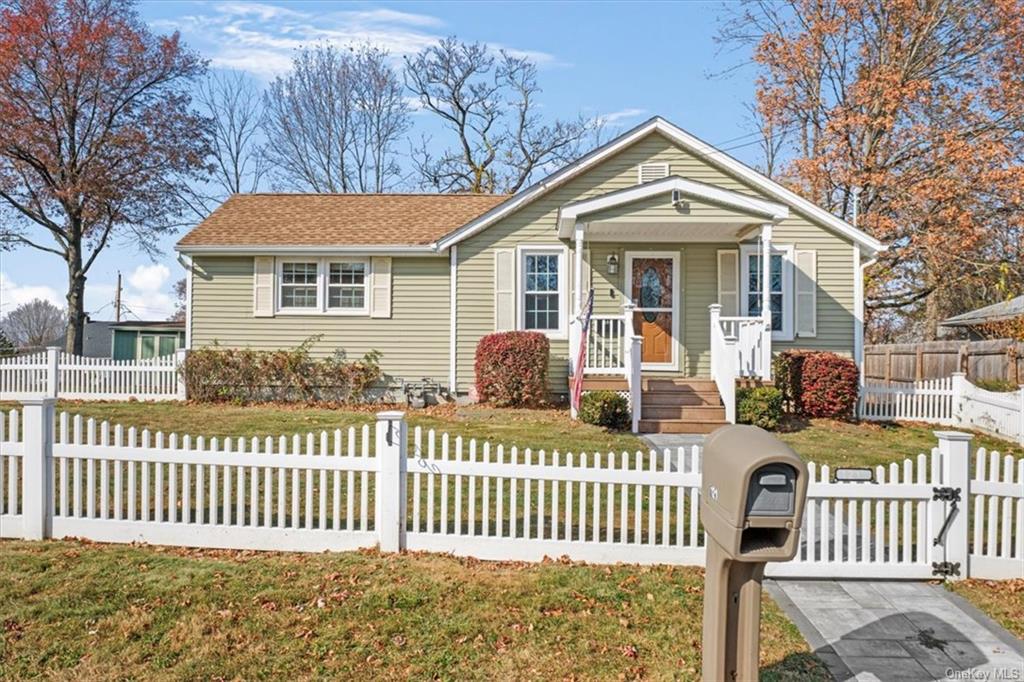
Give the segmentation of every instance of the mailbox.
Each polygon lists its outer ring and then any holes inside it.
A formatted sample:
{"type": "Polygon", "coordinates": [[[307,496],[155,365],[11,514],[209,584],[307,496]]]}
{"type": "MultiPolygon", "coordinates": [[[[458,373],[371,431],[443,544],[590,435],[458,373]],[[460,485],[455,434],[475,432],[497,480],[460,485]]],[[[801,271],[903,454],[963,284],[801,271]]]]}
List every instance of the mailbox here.
{"type": "Polygon", "coordinates": [[[725,680],[758,680],[758,667],[761,584],[766,562],[791,560],[799,548],[799,534],[808,481],[806,465],[788,445],[758,427],[733,425],[719,428],[706,439],[703,452],[701,516],[707,535],[703,657],[703,677],[706,682],[725,680]]]}

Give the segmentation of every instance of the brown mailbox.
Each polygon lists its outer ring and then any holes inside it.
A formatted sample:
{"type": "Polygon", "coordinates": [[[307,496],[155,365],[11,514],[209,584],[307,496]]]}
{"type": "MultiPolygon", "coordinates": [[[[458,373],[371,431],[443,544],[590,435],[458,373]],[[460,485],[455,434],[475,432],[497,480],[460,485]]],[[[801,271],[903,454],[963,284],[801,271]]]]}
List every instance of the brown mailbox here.
{"type": "Polygon", "coordinates": [[[706,567],[703,656],[703,675],[706,682],[725,680],[758,680],[758,668],[761,584],[766,561],[789,561],[797,552],[808,481],[806,465],[790,447],[764,430],[751,426],[725,426],[713,432],[705,442],[702,460],[701,518],[708,537],[706,567]]]}

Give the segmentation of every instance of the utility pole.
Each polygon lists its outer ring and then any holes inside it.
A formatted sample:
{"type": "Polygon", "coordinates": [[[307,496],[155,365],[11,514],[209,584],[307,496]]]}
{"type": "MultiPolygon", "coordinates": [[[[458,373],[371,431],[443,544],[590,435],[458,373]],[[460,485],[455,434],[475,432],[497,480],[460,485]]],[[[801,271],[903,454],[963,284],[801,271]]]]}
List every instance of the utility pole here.
{"type": "Polygon", "coordinates": [[[120,271],[117,272],[117,281],[114,304],[115,310],[115,322],[121,322],[121,302],[122,280],[122,276],[120,271]]]}

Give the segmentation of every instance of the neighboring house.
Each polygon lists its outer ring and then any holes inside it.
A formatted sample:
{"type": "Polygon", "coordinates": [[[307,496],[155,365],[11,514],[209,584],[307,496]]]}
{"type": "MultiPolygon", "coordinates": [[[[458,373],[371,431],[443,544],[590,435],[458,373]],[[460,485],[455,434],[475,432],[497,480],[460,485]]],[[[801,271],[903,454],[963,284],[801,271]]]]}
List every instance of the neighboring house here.
{"type": "Polygon", "coordinates": [[[391,377],[415,380],[430,376],[460,396],[473,395],[475,349],[482,335],[517,328],[542,331],[551,338],[551,392],[564,395],[581,339],[578,316],[590,291],[595,295],[586,364],[589,386],[625,390],[628,378],[643,372],[643,430],[701,431],[732,416],[732,393],[738,376],[770,379],[770,354],[792,347],[831,350],[861,360],[863,344],[863,269],[882,247],[880,242],[663,119],[654,117],[513,196],[447,195],[235,195],[176,245],[189,265],[186,337],[189,347],[220,345],[264,349],[295,346],[313,334],[323,335],[313,350],[326,354],[340,348],[352,359],[374,348],[382,352],[381,367],[391,377]],[[634,332],[642,339],[635,368],[625,351],[634,332]],[[761,309],[771,310],[769,332],[761,309]],[[636,311],[624,311],[627,300],[636,303],[636,311]]]}
{"type": "Polygon", "coordinates": [[[185,321],[127,321],[123,322],[109,323],[112,335],[108,348],[107,355],[115,360],[143,360],[170,355],[180,348],[185,348],[185,321]]]}
{"type": "MultiPolygon", "coordinates": [[[[85,357],[98,358],[111,358],[111,326],[116,323],[109,321],[93,321],[87,316],[83,326],[83,346],[81,355],[85,357]]],[[[65,348],[65,336],[63,335],[51,345],[65,348]]]]}
{"type": "Polygon", "coordinates": [[[1024,295],[1012,299],[990,305],[946,319],[940,323],[941,327],[965,330],[970,340],[983,340],[991,337],[991,329],[987,334],[983,327],[998,322],[1006,322],[1024,317],[1024,295]]]}

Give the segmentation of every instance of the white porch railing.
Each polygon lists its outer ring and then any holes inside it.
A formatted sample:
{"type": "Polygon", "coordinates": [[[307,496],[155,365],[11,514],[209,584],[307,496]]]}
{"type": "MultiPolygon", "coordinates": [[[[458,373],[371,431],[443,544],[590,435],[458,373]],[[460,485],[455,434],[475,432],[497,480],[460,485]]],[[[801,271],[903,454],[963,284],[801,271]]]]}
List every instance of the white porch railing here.
{"type": "Polygon", "coordinates": [[[626,366],[625,357],[629,339],[626,334],[627,325],[624,315],[592,315],[589,326],[584,370],[585,374],[608,374],[617,375],[625,373],[626,366]]]}
{"type": "Polygon", "coordinates": [[[722,317],[720,304],[709,305],[711,334],[711,372],[725,407],[727,422],[736,423],[735,402],[736,378],[771,379],[771,340],[765,317],[722,317]]]}
{"type": "Polygon", "coordinates": [[[760,317],[719,317],[719,322],[723,332],[724,336],[735,338],[736,342],[734,351],[737,356],[736,366],[737,376],[747,378],[767,378],[769,373],[765,370],[770,367],[770,345],[765,333],[765,319],[760,317]]]}
{"type": "MultiPolygon", "coordinates": [[[[592,315],[587,335],[583,369],[585,375],[621,376],[626,380],[628,397],[632,419],[632,432],[638,432],[641,411],[642,391],[641,357],[642,338],[632,332],[634,306],[630,301],[623,305],[624,312],[619,315],[592,315]]],[[[581,342],[580,321],[576,318],[570,327],[570,357],[574,361],[579,355],[579,346],[581,342]]]]}

